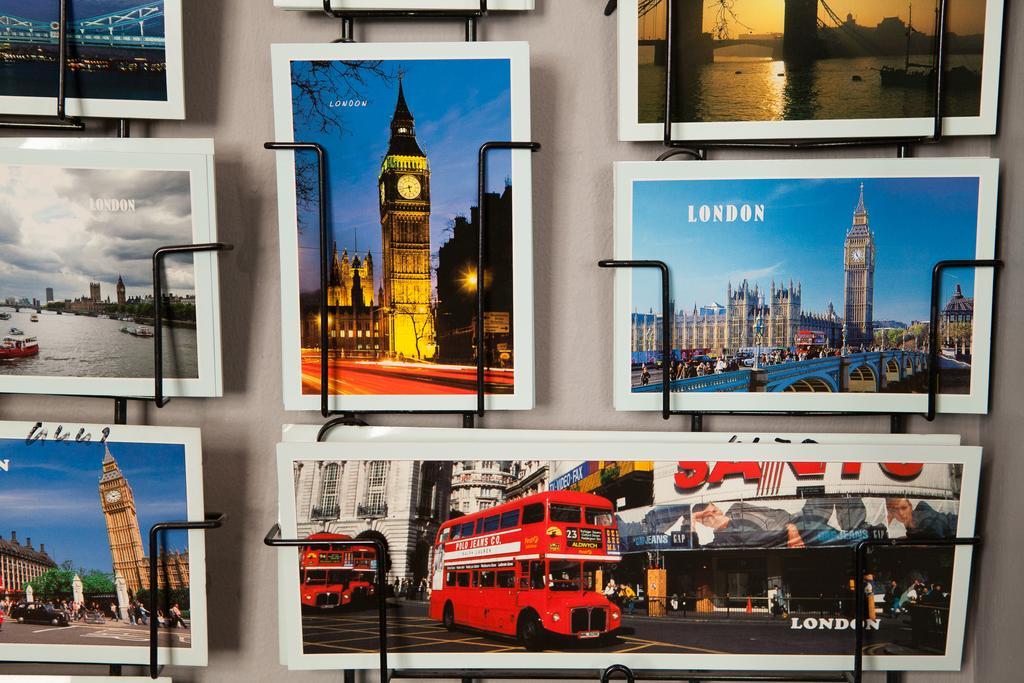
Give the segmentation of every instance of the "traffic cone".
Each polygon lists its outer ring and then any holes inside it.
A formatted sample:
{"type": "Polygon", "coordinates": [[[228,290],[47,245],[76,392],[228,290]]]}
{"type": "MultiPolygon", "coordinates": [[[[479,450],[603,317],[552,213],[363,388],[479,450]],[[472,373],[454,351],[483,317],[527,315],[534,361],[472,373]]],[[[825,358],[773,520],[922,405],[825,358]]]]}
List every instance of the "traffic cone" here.
{"type": "Polygon", "coordinates": [[[746,608],[746,612],[747,614],[751,614],[753,613],[752,602],[750,597],[748,597],[748,600],[746,608]]]}

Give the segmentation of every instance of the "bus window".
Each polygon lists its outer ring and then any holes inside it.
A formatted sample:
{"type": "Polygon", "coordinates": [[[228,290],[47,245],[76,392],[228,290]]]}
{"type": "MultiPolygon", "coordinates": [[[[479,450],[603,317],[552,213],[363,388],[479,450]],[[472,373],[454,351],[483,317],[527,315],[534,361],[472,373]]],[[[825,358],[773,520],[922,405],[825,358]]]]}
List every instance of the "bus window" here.
{"type": "Polygon", "coordinates": [[[530,571],[530,561],[519,561],[519,590],[529,590],[530,586],[530,581],[529,577],[530,571]]]}
{"type": "Polygon", "coordinates": [[[326,585],[327,574],[325,570],[307,569],[305,577],[305,583],[308,585],[326,585]]]}
{"type": "Polygon", "coordinates": [[[495,571],[480,571],[480,586],[484,588],[493,588],[495,584],[495,571]]]}
{"type": "MultiPolygon", "coordinates": [[[[442,532],[442,539],[444,538],[445,532],[450,532],[450,536],[449,540],[455,540],[460,538],[461,525],[455,525],[443,531],[442,532]]],[[[438,542],[442,543],[445,541],[441,540],[438,542]]]]}
{"type": "Polygon", "coordinates": [[[524,506],[523,510],[522,523],[527,524],[542,522],[544,521],[544,507],[543,503],[535,503],[524,506]]]}
{"type": "Polygon", "coordinates": [[[485,533],[489,532],[493,532],[499,530],[500,522],[500,515],[493,515],[483,520],[483,530],[485,533]]]}
{"type": "Polygon", "coordinates": [[[516,509],[505,512],[501,515],[500,528],[503,529],[513,528],[519,524],[520,509],[516,509]]]}
{"type": "Polygon", "coordinates": [[[498,588],[515,588],[515,571],[501,571],[497,573],[496,582],[498,588]]]}
{"type": "Polygon", "coordinates": [[[614,523],[614,517],[612,511],[603,509],[591,508],[585,508],[586,524],[605,527],[610,526],[614,523]]]}
{"type": "Polygon", "coordinates": [[[530,571],[530,588],[536,590],[543,590],[545,587],[545,578],[544,565],[543,561],[536,560],[531,562],[530,571]]]}
{"type": "Polygon", "coordinates": [[[550,561],[551,586],[550,587],[552,591],[563,592],[575,592],[580,590],[581,580],[581,563],[578,561],[550,561]]]}
{"type": "Polygon", "coordinates": [[[578,506],[559,504],[554,503],[550,505],[550,521],[555,522],[579,523],[581,516],[581,508],[578,506]]]}
{"type": "Polygon", "coordinates": [[[456,577],[457,573],[453,571],[448,571],[446,577],[446,584],[448,587],[452,587],[456,586],[456,577]]]}
{"type": "Polygon", "coordinates": [[[607,568],[607,566],[600,563],[592,562],[585,562],[583,565],[583,589],[586,591],[596,591],[597,581],[596,573],[607,568]]]}
{"type": "Polygon", "coordinates": [[[463,538],[473,535],[473,531],[474,527],[473,522],[469,522],[462,524],[460,536],[463,538]]]}
{"type": "Polygon", "coordinates": [[[469,587],[470,579],[470,572],[459,572],[457,578],[457,583],[459,587],[469,587]]]}
{"type": "Polygon", "coordinates": [[[479,587],[479,572],[475,570],[472,573],[472,584],[471,582],[472,587],[479,587]]]}

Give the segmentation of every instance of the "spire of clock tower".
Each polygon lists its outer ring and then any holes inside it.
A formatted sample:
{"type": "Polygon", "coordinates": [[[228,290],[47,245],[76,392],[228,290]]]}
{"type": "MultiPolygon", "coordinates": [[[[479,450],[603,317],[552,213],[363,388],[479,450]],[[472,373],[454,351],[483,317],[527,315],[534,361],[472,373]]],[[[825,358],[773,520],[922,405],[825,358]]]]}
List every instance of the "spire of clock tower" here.
{"type": "Polygon", "coordinates": [[[415,135],[415,120],[407,104],[404,92],[404,84],[400,75],[398,96],[395,109],[391,123],[391,137],[387,156],[425,156],[418,144],[415,135]]]}

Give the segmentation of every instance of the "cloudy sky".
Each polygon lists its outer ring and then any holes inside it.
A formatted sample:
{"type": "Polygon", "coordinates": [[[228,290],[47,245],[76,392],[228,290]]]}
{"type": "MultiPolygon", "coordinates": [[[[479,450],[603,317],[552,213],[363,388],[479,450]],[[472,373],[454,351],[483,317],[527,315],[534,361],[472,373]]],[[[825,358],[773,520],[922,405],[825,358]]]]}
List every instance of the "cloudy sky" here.
{"type": "MultiPolygon", "coordinates": [[[[193,242],[189,174],[185,171],[67,169],[44,166],[0,166],[0,300],[11,296],[44,299],[46,287],[53,287],[56,300],[88,296],[90,281],[100,281],[102,298],[116,300],[115,285],[119,275],[123,277],[128,296],[152,294],[151,256],[156,247],[193,242]],[[102,199],[133,200],[135,211],[119,212],[93,210],[93,201],[102,199]]],[[[167,276],[168,290],[180,295],[194,292],[194,273],[187,256],[183,261],[168,261],[167,276]]]]}

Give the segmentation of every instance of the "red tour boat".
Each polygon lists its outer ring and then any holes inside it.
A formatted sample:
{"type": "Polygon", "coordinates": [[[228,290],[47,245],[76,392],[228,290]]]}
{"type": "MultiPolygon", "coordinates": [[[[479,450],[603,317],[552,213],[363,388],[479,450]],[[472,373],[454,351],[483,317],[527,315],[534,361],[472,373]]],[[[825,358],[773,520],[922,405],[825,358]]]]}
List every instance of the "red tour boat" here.
{"type": "Polygon", "coordinates": [[[0,360],[4,360],[13,359],[38,355],[39,351],[38,343],[36,337],[10,336],[4,337],[0,346],[0,360]]]}

